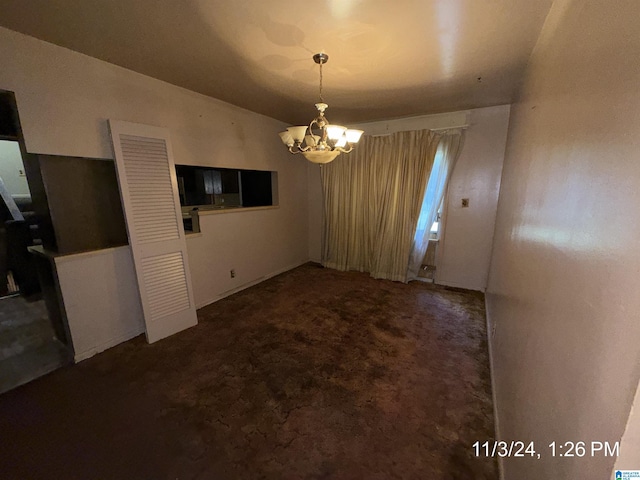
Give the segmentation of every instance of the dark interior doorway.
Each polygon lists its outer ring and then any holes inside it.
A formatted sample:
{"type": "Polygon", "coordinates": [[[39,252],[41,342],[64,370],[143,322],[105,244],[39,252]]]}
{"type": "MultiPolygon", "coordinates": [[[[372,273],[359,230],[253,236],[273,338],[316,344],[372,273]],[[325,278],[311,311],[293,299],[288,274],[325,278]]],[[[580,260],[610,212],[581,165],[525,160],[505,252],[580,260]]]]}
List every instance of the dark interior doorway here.
{"type": "Polygon", "coordinates": [[[32,197],[32,180],[28,178],[28,170],[24,168],[26,152],[15,99],[12,92],[0,91],[0,393],[11,389],[52,371],[69,362],[70,358],[69,351],[53,327],[41,284],[42,276],[30,248],[42,244],[42,232],[38,215],[34,211],[32,197]]]}

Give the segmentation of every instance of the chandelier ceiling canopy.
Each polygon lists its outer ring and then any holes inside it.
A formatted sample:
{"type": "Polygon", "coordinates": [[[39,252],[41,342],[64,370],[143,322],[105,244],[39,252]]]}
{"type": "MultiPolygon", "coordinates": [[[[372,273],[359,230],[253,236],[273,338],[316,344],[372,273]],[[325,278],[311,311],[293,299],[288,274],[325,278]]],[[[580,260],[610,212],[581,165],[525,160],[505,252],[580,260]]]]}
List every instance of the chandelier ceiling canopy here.
{"type": "Polygon", "coordinates": [[[322,67],[328,60],[328,55],[324,53],[318,53],[313,56],[313,60],[319,65],[320,78],[319,85],[319,96],[320,102],[315,104],[319,114],[308,126],[296,126],[288,127],[286,131],[279,134],[282,141],[293,154],[302,153],[309,162],[323,164],[331,162],[341,153],[347,153],[351,152],[363,133],[363,130],[349,129],[343,126],[330,124],[324,114],[328,106],[324,101],[322,94],[322,67]]]}

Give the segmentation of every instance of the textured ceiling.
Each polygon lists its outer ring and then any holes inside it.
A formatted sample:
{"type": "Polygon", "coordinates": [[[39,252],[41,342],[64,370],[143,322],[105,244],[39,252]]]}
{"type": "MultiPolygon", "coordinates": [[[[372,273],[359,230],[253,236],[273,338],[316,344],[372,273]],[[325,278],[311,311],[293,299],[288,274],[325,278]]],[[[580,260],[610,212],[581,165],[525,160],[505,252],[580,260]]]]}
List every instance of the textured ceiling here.
{"type": "Polygon", "coordinates": [[[283,0],[0,0],[0,25],[293,124],[307,124],[315,114],[314,103],[318,102],[318,68],[311,56],[323,50],[331,57],[324,69],[324,99],[330,106],[327,115],[333,123],[360,122],[510,103],[553,0],[326,0],[311,2],[283,0]]]}

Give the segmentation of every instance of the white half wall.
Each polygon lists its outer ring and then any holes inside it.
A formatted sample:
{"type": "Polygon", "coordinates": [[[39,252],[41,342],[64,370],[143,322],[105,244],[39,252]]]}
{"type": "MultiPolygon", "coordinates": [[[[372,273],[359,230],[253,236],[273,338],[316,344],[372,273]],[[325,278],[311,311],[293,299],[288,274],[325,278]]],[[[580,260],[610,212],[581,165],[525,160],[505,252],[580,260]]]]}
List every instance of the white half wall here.
{"type": "Polygon", "coordinates": [[[73,255],[54,257],[59,284],[64,298],[64,308],[72,339],[76,362],[80,361],[145,332],[141,302],[137,286],[130,247],[124,246],[73,255]]]}
{"type": "MultiPolygon", "coordinates": [[[[449,193],[446,199],[441,239],[438,246],[437,257],[436,283],[474,290],[485,290],[488,275],[500,182],[510,110],[509,104],[466,111],[357,124],[351,127],[363,129],[367,135],[382,135],[399,131],[427,129],[443,129],[467,125],[463,148],[450,180],[449,193]],[[470,206],[464,209],[460,208],[461,198],[470,198],[470,206]]],[[[319,170],[318,165],[310,165],[308,177],[309,205],[309,258],[319,262],[321,257],[323,204],[319,170]]]]}
{"type": "MultiPolygon", "coordinates": [[[[291,234],[292,226],[286,220],[290,215],[282,215],[281,209],[293,207],[270,207],[243,210],[239,209],[230,212],[206,214],[200,216],[201,234],[187,235],[187,248],[196,304],[199,308],[268,278],[296,267],[307,261],[306,251],[301,252],[299,240],[291,234]],[[216,255],[216,252],[225,252],[225,256],[216,255]],[[235,277],[231,276],[230,271],[234,269],[235,277]],[[296,251],[300,252],[297,256],[290,254],[296,251]]],[[[291,214],[296,216],[298,224],[306,227],[306,209],[294,208],[291,214]]],[[[299,179],[299,185],[304,186],[306,179],[305,171],[299,179]]]]}
{"type": "MultiPolygon", "coordinates": [[[[19,33],[0,27],[0,88],[15,92],[27,150],[31,152],[97,158],[113,158],[107,119],[116,119],[169,128],[176,164],[182,164],[278,171],[278,209],[250,212],[239,211],[213,217],[202,216],[203,235],[187,240],[196,305],[202,306],[233,290],[294,267],[308,261],[307,184],[307,163],[287,152],[277,135],[286,125],[278,121],[19,33]],[[229,265],[236,268],[237,276],[232,283],[229,277],[229,265]]],[[[102,271],[84,268],[83,282],[67,283],[73,291],[63,290],[64,301],[73,298],[74,310],[84,317],[73,325],[83,325],[83,331],[100,330],[100,319],[89,314],[96,290],[107,294],[106,302],[122,302],[113,289],[102,288],[102,271]]],[[[138,327],[132,318],[129,324],[109,331],[113,339],[122,338],[138,327]]],[[[132,277],[116,278],[131,289],[136,287],[132,277]]],[[[122,268],[113,274],[122,275],[122,268]]]]}

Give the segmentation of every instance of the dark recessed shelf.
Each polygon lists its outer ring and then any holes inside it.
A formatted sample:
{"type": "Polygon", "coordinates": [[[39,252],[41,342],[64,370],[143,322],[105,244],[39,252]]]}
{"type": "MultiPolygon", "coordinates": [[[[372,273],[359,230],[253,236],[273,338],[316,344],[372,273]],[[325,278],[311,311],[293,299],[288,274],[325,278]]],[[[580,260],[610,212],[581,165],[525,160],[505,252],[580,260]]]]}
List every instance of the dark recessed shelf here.
{"type": "Polygon", "coordinates": [[[9,141],[19,141],[19,137],[14,135],[4,135],[0,134],[0,140],[9,141]]]}
{"type": "Polygon", "coordinates": [[[266,206],[274,206],[274,189],[276,172],[251,170],[181,165],[176,165],[176,169],[181,205],[185,207],[222,208],[266,206]]]}

